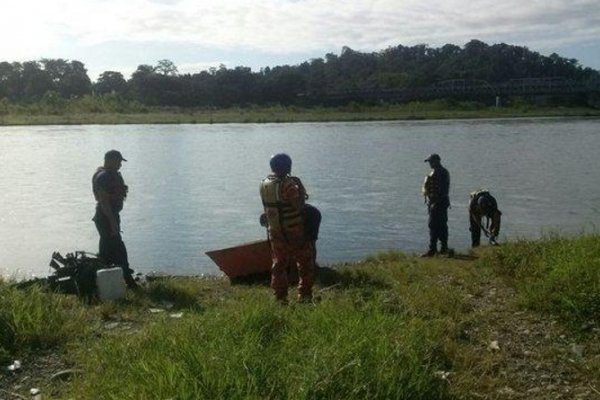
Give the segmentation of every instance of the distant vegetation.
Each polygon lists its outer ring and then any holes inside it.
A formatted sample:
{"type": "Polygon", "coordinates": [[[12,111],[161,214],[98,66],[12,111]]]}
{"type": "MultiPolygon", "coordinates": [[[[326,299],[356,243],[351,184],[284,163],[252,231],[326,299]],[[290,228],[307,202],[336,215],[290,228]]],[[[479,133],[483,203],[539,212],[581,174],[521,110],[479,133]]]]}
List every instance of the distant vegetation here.
{"type": "MultiPolygon", "coordinates": [[[[192,74],[179,74],[176,66],[170,60],[161,60],[155,65],[140,65],[128,80],[118,71],[104,71],[93,84],[82,61],[58,59],[45,59],[23,62],[0,62],[0,116],[23,113],[30,115],[60,115],[80,112],[119,113],[144,113],[144,107],[171,107],[216,109],[255,106],[296,106],[311,107],[332,105],[331,94],[350,91],[381,91],[427,87],[437,82],[452,79],[482,80],[494,84],[522,78],[541,78],[558,77],[579,82],[599,81],[600,73],[596,70],[582,67],[577,60],[560,57],[556,54],[544,56],[525,47],[503,44],[489,45],[478,40],[472,40],[462,47],[450,44],[437,48],[420,45],[409,47],[400,45],[376,52],[364,53],[344,47],[339,55],[331,54],[292,66],[267,67],[258,72],[252,72],[250,68],[240,66],[230,69],[223,66],[192,74]]],[[[597,105],[599,99],[582,96],[572,99],[559,101],[559,105],[597,105]]]]}
{"type": "Polygon", "coordinates": [[[86,95],[80,98],[64,99],[60,108],[44,103],[35,103],[27,105],[13,105],[5,102],[4,113],[0,112],[0,125],[50,125],[81,124],[183,124],[242,123],[270,123],[399,120],[488,118],[545,117],[600,117],[600,109],[583,106],[541,106],[523,98],[514,98],[510,107],[495,107],[472,101],[455,101],[443,99],[424,102],[417,101],[397,104],[384,103],[375,105],[355,102],[337,106],[319,106],[305,107],[293,105],[254,106],[219,108],[197,108],[154,106],[147,106],[135,101],[127,102],[114,95],[95,96],[86,95]]]}

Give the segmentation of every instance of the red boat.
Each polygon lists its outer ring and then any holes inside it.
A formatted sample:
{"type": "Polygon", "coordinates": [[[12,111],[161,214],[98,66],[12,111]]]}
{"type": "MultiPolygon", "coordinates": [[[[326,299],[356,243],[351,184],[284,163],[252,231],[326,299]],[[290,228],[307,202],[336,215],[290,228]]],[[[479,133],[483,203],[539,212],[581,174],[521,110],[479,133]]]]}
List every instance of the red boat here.
{"type": "Polygon", "coordinates": [[[229,278],[234,278],[251,275],[269,273],[270,271],[272,262],[270,245],[268,240],[260,240],[242,244],[232,247],[205,252],[229,278]]]}

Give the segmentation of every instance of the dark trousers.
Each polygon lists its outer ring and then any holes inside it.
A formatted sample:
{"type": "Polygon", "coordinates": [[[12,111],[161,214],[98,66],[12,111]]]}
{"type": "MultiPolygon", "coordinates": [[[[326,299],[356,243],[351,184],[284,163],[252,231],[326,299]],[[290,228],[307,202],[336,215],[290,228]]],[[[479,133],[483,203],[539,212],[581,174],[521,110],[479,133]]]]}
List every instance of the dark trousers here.
{"type": "MultiPolygon", "coordinates": [[[[481,213],[475,212],[471,210],[469,213],[471,238],[472,240],[472,247],[476,247],[480,245],[481,230],[483,230],[482,219],[484,217],[481,213]]],[[[489,234],[495,239],[498,235],[500,230],[501,218],[502,213],[498,209],[491,214],[488,221],[489,223],[491,220],[491,225],[485,227],[487,228],[489,234]]]]}
{"type": "Polygon", "coordinates": [[[448,215],[447,211],[449,206],[448,202],[443,202],[429,204],[429,217],[428,224],[430,236],[429,251],[437,251],[437,242],[439,239],[441,246],[441,251],[447,250],[448,246],[448,227],[447,223],[448,219],[448,215]]]}
{"type": "MultiPolygon", "coordinates": [[[[122,267],[126,284],[131,287],[136,285],[132,275],[133,271],[129,267],[127,250],[120,234],[112,236],[111,233],[110,224],[107,218],[101,210],[97,208],[96,213],[93,220],[100,236],[99,243],[99,258],[107,264],[113,264],[122,267]]],[[[117,223],[117,230],[120,230],[120,217],[117,212],[114,216],[117,223]]]]}

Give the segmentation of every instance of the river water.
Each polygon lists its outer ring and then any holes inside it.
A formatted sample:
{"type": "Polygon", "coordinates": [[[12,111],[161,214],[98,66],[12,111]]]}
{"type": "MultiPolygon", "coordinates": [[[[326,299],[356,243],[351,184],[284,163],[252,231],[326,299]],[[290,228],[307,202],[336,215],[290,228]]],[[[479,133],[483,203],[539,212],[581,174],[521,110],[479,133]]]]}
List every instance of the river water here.
{"type": "Polygon", "coordinates": [[[293,173],[302,178],[312,202],[324,214],[318,246],[320,264],[359,260],[375,252],[396,248],[407,253],[425,251],[428,237],[426,209],[419,189],[430,168],[423,161],[429,153],[438,152],[451,175],[450,246],[465,251],[470,243],[467,207],[469,191],[487,187],[497,199],[504,216],[500,239],[535,238],[548,233],[570,234],[595,231],[600,221],[600,160],[600,119],[510,119],[496,120],[266,124],[66,126],[0,127],[0,272],[4,275],[46,275],[52,251],[97,250],[97,233],[91,220],[95,205],[91,189],[91,177],[108,149],[119,149],[127,159],[121,171],[131,191],[122,214],[123,235],[133,269],[142,272],[159,271],[176,274],[219,274],[219,270],[203,252],[266,237],[258,222],[261,206],[257,185],[269,171],[268,162],[272,153],[286,151],[293,159],[293,173]]]}

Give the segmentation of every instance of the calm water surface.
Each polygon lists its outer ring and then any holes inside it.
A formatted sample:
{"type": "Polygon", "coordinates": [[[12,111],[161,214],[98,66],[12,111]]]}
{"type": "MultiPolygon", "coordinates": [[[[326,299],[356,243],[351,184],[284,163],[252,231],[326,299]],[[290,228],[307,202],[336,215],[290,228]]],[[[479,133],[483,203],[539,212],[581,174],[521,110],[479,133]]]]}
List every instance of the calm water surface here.
{"type": "Polygon", "coordinates": [[[469,191],[487,187],[497,198],[504,216],[500,240],[539,236],[547,232],[573,233],[594,231],[600,222],[600,187],[598,178],[600,146],[600,120],[556,119],[511,120],[272,124],[80,126],[0,127],[0,161],[3,167],[0,177],[0,270],[4,275],[49,273],[48,264],[52,251],[97,250],[97,233],[91,220],[95,205],[91,190],[91,177],[107,149],[118,148],[128,160],[121,170],[131,190],[122,213],[123,236],[129,251],[131,266],[142,273],[156,270],[179,274],[220,273],[204,251],[266,237],[258,223],[261,207],[257,184],[269,172],[268,161],[271,154],[286,151],[293,157],[293,173],[302,178],[314,204],[324,213],[318,248],[321,264],[357,260],[375,252],[393,248],[412,253],[427,248],[427,215],[419,187],[430,168],[422,161],[429,153],[438,152],[451,174],[450,246],[462,250],[469,248],[467,204],[469,191]]]}

